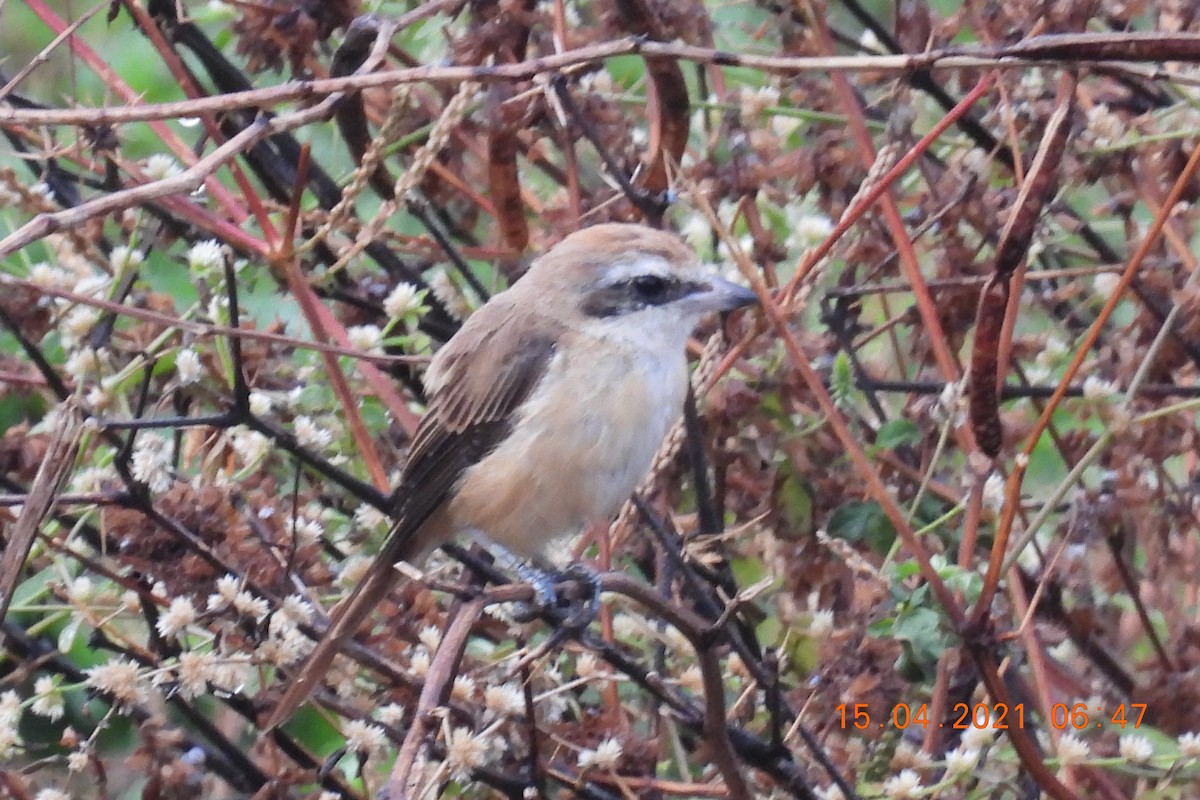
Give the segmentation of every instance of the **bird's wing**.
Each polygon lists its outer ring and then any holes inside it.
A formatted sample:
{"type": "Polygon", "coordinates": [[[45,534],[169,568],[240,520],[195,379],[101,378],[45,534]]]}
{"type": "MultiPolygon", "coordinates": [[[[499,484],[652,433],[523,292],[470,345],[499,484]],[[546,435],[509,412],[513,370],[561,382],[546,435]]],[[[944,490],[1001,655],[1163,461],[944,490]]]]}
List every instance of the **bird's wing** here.
{"type": "MultiPolygon", "coordinates": [[[[555,330],[525,324],[521,335],[505,335],[513,319],[510,313],[497,319],[480,319],[477,325],[469,324],[447,344],[431,371],[429,407],[416,432],[399,490],[396,520],[380,552],[361,581],[333,613],[330,625],[282,696],[266,727],[271,730],[290,718],[324,676],[344,642],[386,595],[395,577],[394,562],[414,556],[420,528],[443,503],[465,470],[483,458],[508,433],[516,412],[544,374],[554,350],[555,330]]],[[[511,309],[483,307],[476,315],[511,309]]]]}
{"type": "Polygon", "coordinates": [[[466,469],[479,461],[506,436],[515,420],[515,414],[543,375],[553,353],[556,337],[542,329],[519,336],[495,335],[447,353],[441,361],[436,385],[431,387],[429,407],[416,432],[398,492],[397,517],[409,523],[413,532],[406,537],[398,526],[381,553],[397,560],[413,554],[410,549],[416,529],[446,499],[466,469]]]}

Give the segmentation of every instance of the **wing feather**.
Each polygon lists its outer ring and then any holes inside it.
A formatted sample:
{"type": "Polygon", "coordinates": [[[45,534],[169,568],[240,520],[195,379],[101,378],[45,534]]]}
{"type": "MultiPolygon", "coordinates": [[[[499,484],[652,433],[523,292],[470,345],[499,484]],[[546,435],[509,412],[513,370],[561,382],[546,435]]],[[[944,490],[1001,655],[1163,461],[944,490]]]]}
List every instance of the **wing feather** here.
{"type": "Polygon", "coordinates": [[[543,318],[539,329],[528,316],[523,317],[524,335],[514,335],[515,308],[497,298],[476,313],[431,364],[429,407],[416,432],[397,495],[396,522],[367,574],[333,613],[329,627],[285,691],[266,726],[269,730],[285,722],[310,695],[347,639],[355,633],[369,613],[385,597],[394,580],[394,562],[415,556],[420,528],[439,509],[466,469],[480,460],[504,438],[514,421],[514,414],[544,374],[560,331],[543,318]]]}

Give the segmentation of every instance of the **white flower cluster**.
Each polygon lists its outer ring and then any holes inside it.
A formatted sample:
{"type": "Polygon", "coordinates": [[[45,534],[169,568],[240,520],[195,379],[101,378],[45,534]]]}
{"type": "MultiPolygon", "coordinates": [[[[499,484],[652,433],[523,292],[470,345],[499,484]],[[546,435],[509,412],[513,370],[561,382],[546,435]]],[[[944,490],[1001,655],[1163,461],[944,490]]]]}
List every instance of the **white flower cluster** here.
{"type": "Polygon", "coordinates": [[[180,385],[190,385],[199,381],[203,375],[204,369],[199,357],[194,349],[189,347],[181,349],[176,355],[175,366],[180,385]]]}
{"type": "Polygon", "coordinates": [[[382,343],[383,337],[381,329],[377,326],[369,324],[349,327],[346,332],[348,340],[351,346],[356,350],[371,354],[380,354],[382,350],[382,343]]]}
{"type": "Polygon", "coordinates": [[[404,707],[395,703],[390,703],[378,708],[377,715],[379,719],[383,724],[395,727],[399,725],[404,719],[405,711],[404,707]]]}
{"type": "Polygon", "coordinates": [[[411,283],[401,282],[394,287],[383,303],[384,310],[390,318],[409,322],[413,321],[427,310],[424,301],[428,290],[419,289],[411,283]]]}
{"type": "Polygon", "coordinates": [[[981,754],[979,750],[960,747],[946,753],[945,758],[946,772],[953,776],[970,775],[980,760],[981,754]]]}
{"type": "Polygon", "coordinates": [[[189,270],[201,275],[222,267],[224,262],[224,248],[217,240],[208,240],[197,243],[190,248],[187,255],[189,270]]]}
{"type": "Polygon", "coordinates": [[[386,734],[382,727],[360,720],[351,720],[344,724],[342,732],[345,739],[347,748],[352,751],[367,757],[378,756],[386,752],[388,748],[388,742],[386,734]]]}
{"type": "Polygon", "coordinates": [[[329,429],[320,425],[309,416],[301,415],[294,420],[293,427],[297,442],[303,447],[319,451],[324,450],[333,442],[334,436],[329,429]]]}
{"type": "Polygon", "coordinates": [[[259,464],[269,452],[271,442],[269,438],[263,434],[240,424],[230,429],[228,433],[231,446],[244,466],[249,467],[259,464]]]}
{"type": "Polygon", "coordinates": [[[141,251],[122,245],[113,248],[109,255],[109,264],[113,274],[120,275],[129,270],[136,269],[144,262],[145,256],[141,251]]]}
{"type": "Polygon", "coordinates": [[[1076,765],[1084,762],[1090,757],[1090,749],[1087,743],[1073,734],[1067,734],[1059,738],[1056,748],[1058,759],[1062,765],[1076,765]]]}
{"type": "Polygon", "coordinates": [[[287,597],[280,606],[270,617],[268,624],[268,638],[259,648],[256,654],[258,659],[280,667],[286,667],[298,662],[313,648],[313,643],[300,631],[299,626],[312,620],[314,613],[314,607],[301,596],[293,594],[287,597]]]}
{"type": "Polygon", "coordinates": [[[0,694],[0,760],[9,758],[23,743],[19,734],[18,727],[22,712],[20,699],[16,692],[11,690],[0,694]]]}
{"type": "Polygon", "coordinates": [[[59,685],[59,679],[55,676],[44,675],[37,678],[34,687],[34,699],[29,709],[34,713],[53,721],[62,717],[64,713],[64,698],[59,685]]]}
{"type": "Polygon", "coordinates": [[[580,752],[578,759],[578,765],[580,769],[585,771],[591,769],[602,771],[611,772],[619,765],[623,751],[621,744],[616,738],[605,738],[595,749],[586,749],[580,752]]]}
{"type": "Polygon", "coordinates": [[[1115,397],[1120,394],[1120,387],[1114,382],[1105,380],[1095,375],[1090,375],[1083,381],[1082,392],[1085,399],[1096,400],[1107,399],[1115,397]]]}
{"type": "Polygon", "coordinates": [[[257,391],[251,391],[249,398],[249,405],[251,413],[260,417],[269,413],[273,405],[273,401],[269,395],[263,392],[257,391]]]}
{"type": "Polygon", "coordinates": [[[240,580],[236,576],[226,575],[216,582],[217,592],[208,596],[207,607],[209,611],[222,610],[231,606],[241,615],[260,621],[266,617],[269,611],[269,605],[265,599],[257,597],[250,591],[242,588],[240,580]]]}
{"type": "Polygon", "coordinates": [[[1146,763],[1154,756],[1154,747],[1148,738],[1142,735],[1134,734],[1126,734],[1119,737],[1118,748],[1121,757],[1135,763],[1146,763]]]}
{"type": "Polygon", "coordinates": [[[176,691],[183,699],[193,699],[208,693],[210,685],[220,691],[237,692],[243,689],[253,674],[253,662],[248,654],[205,651],[186,651],[180,654],[172,669],[160,672],[155,677],[155,683],[174,682],[176,691]]]}
{"type": "Polygon", "coordinates": [[[362,504],[354,512],[354,522],[357,527],[369,530],[378,530],[382,529],[388,525],[389,521],[386,515],[375,507],[367,504],[362,504]]]}
{"type": "Polygon", "coordinates": [[[898,774],[887,779],[884,783],[882,789],[884,796],[891,800],[916,800],[921,794],[922,784],[919,774],[911,769],[904,769],[898,774]]]}
{"type": "Polygon", "coordinates": [[[517,717],[524,714],[526,707],[524,690],[520,686],[510,683],[487,686],[484,691],[484,703],[490,715],[504,717],[517,717]]]}
{"type": "Polygon", "coordinates": [[[139,666],[131,660],[121,657],[117,657],[87,670],[86,683],[93,688],[112,697],[120,706],[136,703],[145,699],[146,691],[139,666]]]}
{"type": "MultiPolygon", "coordinates": [[[[89,347],[83,347],[73,352],[66,360],[63,367],[66,373],[75,380],[81,382],[90,380],[99,377],[105,366],[107,355],[104,350],[96,351],[89,347]]],[[[91,327],[91,321],[87,326],[88,331],[91,327]]]]}
{"type": "Polygon", "coordinates": [[[447,273],[443,271],[439,271],[430,279],[429,284],[434,296],[438,299],[452,316],[461,321],[469,317],[473,310],[474,305],[465,292],[458,287],[447,273]]]}
{"type": "Polygon", "coordinates": [[[160,615],[156,623],[156,629],[161,636],[168,639],[182,636],[186,631],[187,627],[195,623],[197,615],[197,611],[189,598],[183,597],[175,597],[165,612],[160,615]]]}
{"type": "Polygon", "coordinates": [[[143,431],[138,437],[131,457],[131,471],[134,478],[147,486],[152,493],[159,494],[167,491],[172,485],[171,443],[167,438],[143,431]]]}
{"type": "Polygon", "coordinates": [[[68,271],[60,267],[44,262],[39,262],[32,265],[29,270],[28,279],[37,285],[47,288],[57,288],[64,289],[72,287],[75,281],[74,276],[68,271]]]}
{"type": "Polygon", "coordinates": [[[446,753],[445,762],[453,777],[461,782],[470,780],[470,775],[472,771],[486,765],[491,747],[489,738],[463,727],[456,727],[448,732],[445,737],[445,747],[446,753]]]}
{"type": "Polygon", "coordinates": [[[174,157],[164,154],[155,154],[146,159],[143,169],[150,180],[161,180],[175,177],[181,174],[183,170],[174,157]]]}

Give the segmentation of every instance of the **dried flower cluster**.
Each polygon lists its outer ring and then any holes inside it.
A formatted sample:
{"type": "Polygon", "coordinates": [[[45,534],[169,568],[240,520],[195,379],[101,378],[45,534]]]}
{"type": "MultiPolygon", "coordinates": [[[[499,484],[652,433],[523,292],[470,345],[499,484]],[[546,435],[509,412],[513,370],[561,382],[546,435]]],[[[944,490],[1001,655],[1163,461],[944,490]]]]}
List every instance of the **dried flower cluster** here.
{"type": "Polygon", "coordinates": [[[896,19],[882,20],[861,4],[726,4],[689,1],[381,5],[288,2],[119,4],[39,54],[68,24],[43,2],[0,4],[0,444],[2,575],[13,575],[0,672],[0,786],[27,798],[266,796],[369,798],[384,789],[459,796],[973,798],[1031,786],[1051,797],[1194,796],[1200,789],[1197,410],[1200,387],[1200,270],[1197,265],[1200,13],[1178,1],[961,4],[896,3],[896,19]],[[260,728],[337,603],[362,577],[388,528],[392,492],[423,405],[422,363],[483,300],[518,276],[527,258],[584,224],[632,219],[675,228],[707,262],[772,289],[768,308],[706,327],[694,348],[697,415],[673,435],[640,493],[640,508],[557,549],[604,572],[601,611],[582,631],[514,605],[523,590],[493,586],[461,550],[409,569],[334,667],[304,718],[270,737],[260,728]],[[399,19],[386,47],[373,37],[399,19]]]}

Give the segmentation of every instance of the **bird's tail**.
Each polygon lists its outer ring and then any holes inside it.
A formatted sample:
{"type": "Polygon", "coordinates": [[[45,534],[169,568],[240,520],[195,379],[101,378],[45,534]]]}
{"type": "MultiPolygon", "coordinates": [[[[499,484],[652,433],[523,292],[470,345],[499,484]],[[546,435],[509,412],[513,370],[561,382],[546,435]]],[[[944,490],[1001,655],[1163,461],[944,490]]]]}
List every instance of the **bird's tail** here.
{"type": "Polygon", "coordinates": [[[267,723],[266,730],[274,729],[288,720],[309,696],[328,670],[334,658],[341,650],[343,643],[354,634],[369,614],[385,597],[396,576],[391,558],[379,558],[374,561],[363,579],[353,590],[350,596],[340,603],[335,609],[329,626],[317,643],[315,648],[290,683],[267,723]]]}

